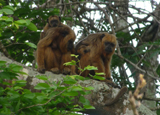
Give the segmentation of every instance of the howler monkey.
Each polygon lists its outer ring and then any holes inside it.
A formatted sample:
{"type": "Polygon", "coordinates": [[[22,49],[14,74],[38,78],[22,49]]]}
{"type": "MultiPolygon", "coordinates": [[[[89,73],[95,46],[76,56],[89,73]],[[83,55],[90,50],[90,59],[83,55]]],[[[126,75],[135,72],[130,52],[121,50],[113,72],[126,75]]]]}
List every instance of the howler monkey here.
{"type": "Polygon", "coordinates": [[[43,27],[43,32],[41,32],[40,37],[40,39],[44,38],[47,31],[49,29],[53,27],[61,27],[66,26],[61,23],[61,18],[59,16],[53,15],[54,16],[50,16],[47,20],[47,22],[44,28],[43,27]]]}
{"type": "Polygon", "coordinates": [[[52,71],[53,73],[57,73],[70,74],[68,73],[74,74],[74,70],[69,66],[64,66],[63,64],[72,60],[71,56],[71,52],[74,48],[74,47],[73,43],[76,37],[74,32],[70,27],[66,26],[62,27],[49,28],[45,33],[46,34],[45,37],[38,42],[36,54],[36,58],[38,66],[38,70],[40,73],[44,73],[46,71],[44,70],[52,71]],[[57,45],[56,48],[53,48],[52,45],[55,44],[57,45]]]}
{"type": "Polygon", "coordinates": [[[90,72],[90,74],[104,72],[105,74],[105,76],[103,76],[107,79],[105,81],[112,84],[113,83],[111,78],[110,65],[112,58],[112,56],[114,53],[116,46],[117,43],[116,38],[114,35],[106,33],[107,32],[103,32],[99,33],[91,34],[89,36],[85,38],[77,44],[75,50],[76,50],[76,54],[78,54],[80,55],[79,60],[80,60],[79,65],[82,69],[88,65],[94,66],[98,68],[99,69],[94,71],[89,71],[87,70],[82,73],[82,76],[86,77],[87,76],[88,76],[90,72]]]}

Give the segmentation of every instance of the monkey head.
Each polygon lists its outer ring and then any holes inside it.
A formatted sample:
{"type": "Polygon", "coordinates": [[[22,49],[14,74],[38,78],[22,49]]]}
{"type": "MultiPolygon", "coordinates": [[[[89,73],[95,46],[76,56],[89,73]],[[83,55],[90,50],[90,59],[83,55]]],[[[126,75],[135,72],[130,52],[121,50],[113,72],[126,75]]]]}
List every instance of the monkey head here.
{"type": "Polygon", "coordinates": [[[102,40],[102,47],[104,48],[102,48],[106,54],[111,55],[114,53],[117,43],[116,38],[114,35],[106,33],[102,34],[100,37],[102,40]]]}
{"type": "Polygon", "coordinates": [[[49,23],[49,27],[57,27],[61,25],[61,18],[59,16],[53,15],[54,16],[50,16],[47,20],[48,25],[49,23]]]}

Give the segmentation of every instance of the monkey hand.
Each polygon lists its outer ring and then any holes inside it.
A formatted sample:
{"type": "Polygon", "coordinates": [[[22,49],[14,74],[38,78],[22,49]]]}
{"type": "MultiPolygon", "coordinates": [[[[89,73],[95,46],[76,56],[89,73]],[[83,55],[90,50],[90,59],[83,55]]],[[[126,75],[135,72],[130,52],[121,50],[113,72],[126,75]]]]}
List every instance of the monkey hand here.
{"type": "Polygon", "coordinates": [[[64,37],[69,34],[69,29],[67,28],[62,28],[60,33],[62,33],[60,34],[64,37]]]}
{"type": "Polygon", "coordinates": [[[51,68],[51,70],[50,71],[56,74],[59,74],[60,72],[60,71],[56,66],[55,68],[51,68]]]}
{"type": "Polygon", "coordinates": [[[45,68],[40,68],[40,67],[36,70],[40,73],[45,73],[45,68]]]}
{"type": "Polygon", "coordinates": [[[70,74],[71,70],[70,68],[66,67],[64,68],[62,73],[66,75],[69,74],[70,74]]]}

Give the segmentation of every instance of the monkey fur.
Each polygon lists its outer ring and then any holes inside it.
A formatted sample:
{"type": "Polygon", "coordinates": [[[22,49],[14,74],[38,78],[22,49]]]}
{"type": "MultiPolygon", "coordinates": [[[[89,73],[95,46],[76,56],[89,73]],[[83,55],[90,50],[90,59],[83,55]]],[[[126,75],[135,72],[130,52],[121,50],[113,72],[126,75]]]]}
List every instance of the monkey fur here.
{"type": "Polygon", "coordinates": [[[54,16],[50,16],[47,20],[47,22],[44,28],[43,27],[43,32],[41,32],[40,37],[40,39],[44,38],[47,31],[49,29],[53,27],[62,27],[63,25],[61,22],[61,18],[59,16],[53,15],[54,16]]]}
{"type": "MultiPolygon", "coordinates": [[[[76,45],[75,50],[76,54],[80,55],[79,58],[80,62],[79,63],[79,68],[80,66],[83,70],[84,68],[84,67],[88,66],[88,65],[97,67],[99,69],[94,71],[94,75],[96,73],[100,73],[102,72],[106,74],[102,77],[105,77],[105,81],[110,84],[113,84],[111,77],[110,66],[112,58],[113,53],[114,54],[117,43],[116,37],[113,35],[106,32],[102,32],[100,33],[91,34],[85,38],[76,45]]],[[[93,71],[91,71],[85,70],[81,75],[85,77],[89,76],[88,75],[93,73],[93,71]]]]}
{"type": "Polygon", "coordinates": [[[73,42],[74,42],[76,37],[74,32],[70,27],[66,26],[64,27],[58,27],[50,28],[46,31],[45,35],[46,34],[44,38],[39,41],[37,45],[36,58],[36,59],[38,66],[38,71],[41,73],[45,73],[45,70],[50,71],[57,74],[59,73],[68,74],[74,74],[74,67],[72,70],[72,67],[68,66],[64,66],[63,64],[72,60],[71,54],[71,50],[72,52],[74,48],[73,42]],[[53,47],[53,43],[54,44],[58,45],[55,47],[53,47]]]}

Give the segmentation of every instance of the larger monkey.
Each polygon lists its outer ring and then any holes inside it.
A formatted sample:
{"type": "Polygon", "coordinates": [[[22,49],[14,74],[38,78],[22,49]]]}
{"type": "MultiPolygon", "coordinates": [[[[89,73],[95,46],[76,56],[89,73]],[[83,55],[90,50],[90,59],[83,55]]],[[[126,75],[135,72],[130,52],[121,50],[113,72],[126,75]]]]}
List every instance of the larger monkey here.
{"type": "Polygon", "coordinates": [[[38,66],[38,70],[40,73],[44,73],[45,71],[46,70],[51,71],[54,73],[60,73],[69,74],[69,73],[73,74],[71,68],[72,67],[64,66],[63,64],[72,60],[71,56],[71,52],[74,48],[73,42],[74,42],[76,36],[73,30],[67,26],[63,27],[59,27],[51,28],[46,31],[46,34],[44,38],[39,41],[37,47],[36,58],[38,66]],[[54,48],[51,46],[54,44],[58,45],[54,48]]]}
{"type": "MultiPolygon", "coordinates": [[[[108,83],[113,84],[111,77],[110,67],[111,59],[112,61],[112,56],[114,53],[116,46],[117,43],[116,38],[114,35],[106,33],[107,32],[103,32],[101,33],[91,34],[87,37],[81,41],[76,45],[76,53],[79,54],[80,54],[80,60],[79,65],[82,69],[88,65],[94,66],[98,68],[98,70],[95,70],[94,73],[97,72],[97,73],[104,72],[105,74],[104,78],[105,77],[106,79],[104,80],[108,83]]],[[[89,73],[93,74],[93,72],[91,71],[85,71],[81,74],[85,77],[89,75],[89,73]]]]}

